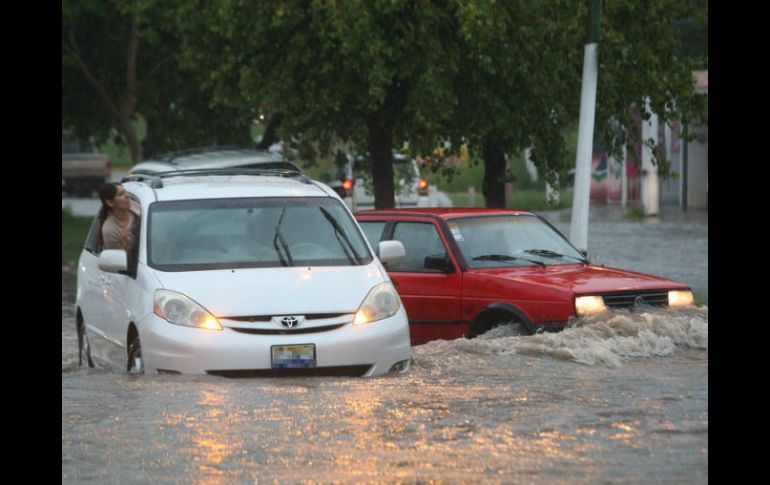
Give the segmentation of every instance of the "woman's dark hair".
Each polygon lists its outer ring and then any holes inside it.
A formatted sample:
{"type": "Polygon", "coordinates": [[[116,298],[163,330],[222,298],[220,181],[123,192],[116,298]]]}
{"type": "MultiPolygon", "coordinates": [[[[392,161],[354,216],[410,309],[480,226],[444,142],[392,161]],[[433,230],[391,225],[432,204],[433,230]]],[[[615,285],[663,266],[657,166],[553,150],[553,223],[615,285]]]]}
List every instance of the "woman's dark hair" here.
{"type": "Polygon", "coordinates": [[[111,210],[107,204],[107,200],[113,200],[117,193],[119,184],[113,183],[106,183],[99,188],[98,193],[100,199],[102,203],[102,205],[98,213],[99,227],[100,229],[97,235],[97,241],[100,247],[103,244],[101,227],[102,227],[111,210]]]}

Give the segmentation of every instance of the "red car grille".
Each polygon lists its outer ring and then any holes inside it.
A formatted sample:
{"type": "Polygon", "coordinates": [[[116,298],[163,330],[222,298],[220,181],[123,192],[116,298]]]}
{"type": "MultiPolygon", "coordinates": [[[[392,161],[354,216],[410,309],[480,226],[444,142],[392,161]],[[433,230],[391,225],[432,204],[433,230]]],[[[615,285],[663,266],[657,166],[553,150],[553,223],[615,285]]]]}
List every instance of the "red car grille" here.
{"type": "Polygon", "coordinates": [[[643,305],[659,306],[668,305],[668,290],[653,290],[649,291],[612,292],[600,294],[603,298],[605,305],[609,307],[620,308],[625,308],[643,305]]]}

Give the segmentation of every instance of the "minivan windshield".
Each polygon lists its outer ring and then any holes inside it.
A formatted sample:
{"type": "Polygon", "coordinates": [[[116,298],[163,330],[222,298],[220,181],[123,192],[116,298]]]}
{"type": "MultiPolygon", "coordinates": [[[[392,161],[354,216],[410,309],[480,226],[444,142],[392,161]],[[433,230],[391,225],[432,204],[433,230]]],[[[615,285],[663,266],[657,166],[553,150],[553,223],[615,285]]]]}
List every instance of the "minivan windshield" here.
{"type": "Polygon", "coordinates": [[[265,198],[212,199],[156,202],[149,206],[148,262],[151,267],[165,271],[185,271],[240,268],[296,266],[346,266],[369,264],[373,258],[356,224],[342,205],[335,199],[322,197],[292,198],[265,198]]]}
{"type": "Polygon", "coordinates": [[[586,262],[582,255],[559,233],[536,216],[522,214],[509,216],[489,216],[452,219],[447,222],[450,231],[467,263],[473,268],[494,268],[508,266],[519,266],[565,264],[580,264],[586,262]]]}

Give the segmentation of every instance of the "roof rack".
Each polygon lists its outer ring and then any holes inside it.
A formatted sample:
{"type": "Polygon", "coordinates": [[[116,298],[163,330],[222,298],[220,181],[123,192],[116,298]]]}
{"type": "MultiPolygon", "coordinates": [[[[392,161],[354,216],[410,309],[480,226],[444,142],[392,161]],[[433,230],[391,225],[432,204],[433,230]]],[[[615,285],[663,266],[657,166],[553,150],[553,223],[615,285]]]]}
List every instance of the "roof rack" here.
{"type": "Polygon", "coordinates": [[[122,178],[121,182],[147,182],[152,189],[163,188],[164,185],[162,179],[167,178],[185,176],[202,176],[243,175],[266,176],[292,177],[297,178],[301,183],[310,184],[313,182],[303,173],[295,170],[285,169],[245,168],[208,168],[204,169],[183,169],[164,172],[145,172],[141,171],[130,173],[126,176],[122,178]]]}

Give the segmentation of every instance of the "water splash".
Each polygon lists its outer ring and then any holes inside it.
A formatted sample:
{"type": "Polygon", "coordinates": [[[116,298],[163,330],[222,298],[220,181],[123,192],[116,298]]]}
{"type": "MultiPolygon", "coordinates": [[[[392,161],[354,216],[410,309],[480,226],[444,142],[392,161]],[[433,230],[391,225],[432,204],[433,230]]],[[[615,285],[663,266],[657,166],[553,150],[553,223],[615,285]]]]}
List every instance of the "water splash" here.
{"type": "Polygon", "coordinates": [[[507,325],[498,327],[475,339],[462,338],[452,341],[435,341],[415,348],[416,361],[419,367],[428,368],[435,367],[430,363],[438,358],[444,364],[463,360],[471,355],[504,357],[513,354],[543,357],[592,365],[622,367],[624,359],[667,356],[682,348],[708,350],[708,307],[662,310],[650,308],[642,311],[612,311],[590,318],[578,320],[562,332],[531,335],[522,335],[522,329],[515,325],[507,325]]]}

